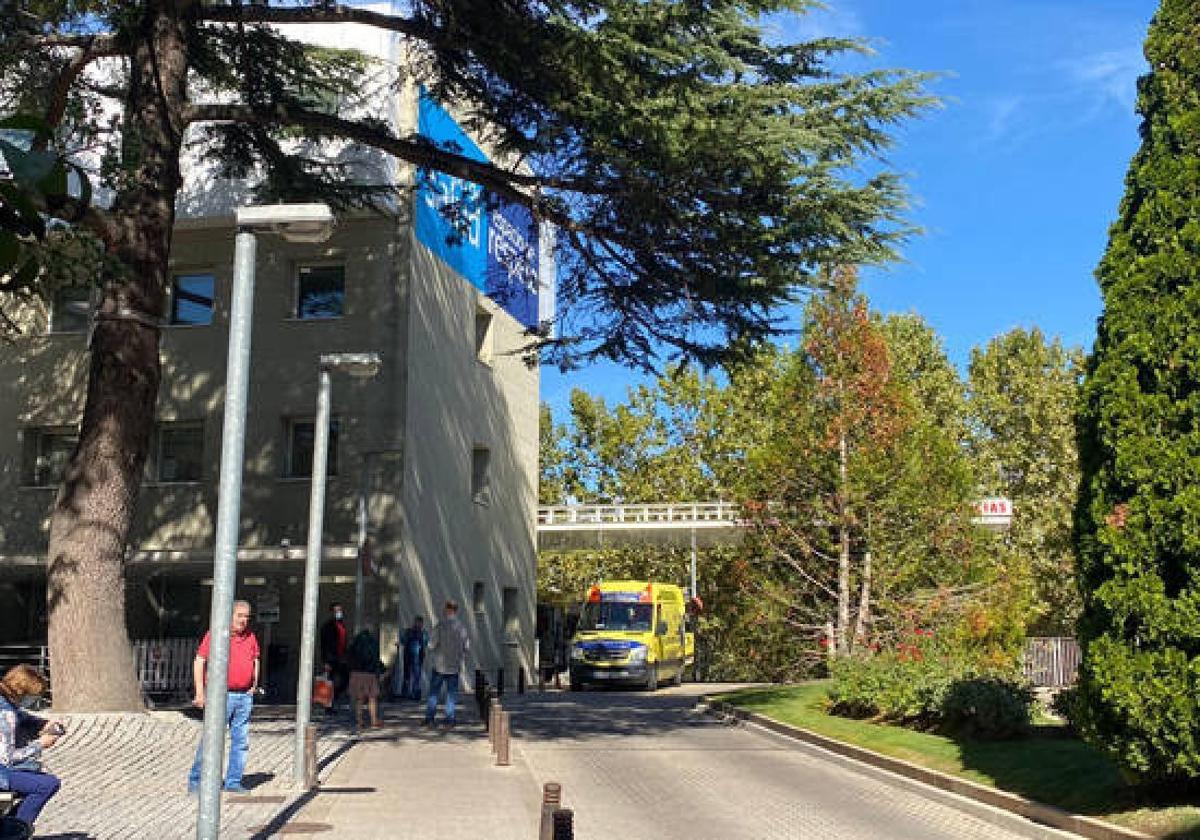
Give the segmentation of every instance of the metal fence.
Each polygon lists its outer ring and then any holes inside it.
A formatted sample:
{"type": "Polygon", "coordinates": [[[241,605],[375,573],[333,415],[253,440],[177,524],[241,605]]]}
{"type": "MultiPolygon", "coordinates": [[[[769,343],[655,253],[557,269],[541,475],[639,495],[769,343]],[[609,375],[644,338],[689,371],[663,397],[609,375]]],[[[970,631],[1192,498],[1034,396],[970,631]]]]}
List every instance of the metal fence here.
{"type": "Polygon", "coordinates": [[[197,639],[190,637],[136,640],[133,645],[135,666],[143,693],[151,697],[179,698],[186,697],[192,686],[192,665],[197,651],[197,639]]]}
{"type": "Polygon", "coordinates": [[[1080,660],[1080,647],[1073,637],[1034,637],[1026,640],[1024,655],[1024,675],[1035,687],[1060,688],[1075,684],[1080,660]]]}

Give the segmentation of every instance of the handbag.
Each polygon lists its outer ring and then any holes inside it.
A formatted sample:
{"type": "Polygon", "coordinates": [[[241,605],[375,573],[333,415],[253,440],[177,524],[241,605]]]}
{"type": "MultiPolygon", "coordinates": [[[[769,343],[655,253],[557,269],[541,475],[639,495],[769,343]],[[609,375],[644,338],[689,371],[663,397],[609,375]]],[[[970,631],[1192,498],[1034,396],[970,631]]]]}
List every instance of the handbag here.
{"type": "Polygon", "coordinates": [[[332,680],[323,676],[319,676],[314,679],[312,695],[312,699],[315,704],[330,707],[334,700],[334,686],[332,680]]]}

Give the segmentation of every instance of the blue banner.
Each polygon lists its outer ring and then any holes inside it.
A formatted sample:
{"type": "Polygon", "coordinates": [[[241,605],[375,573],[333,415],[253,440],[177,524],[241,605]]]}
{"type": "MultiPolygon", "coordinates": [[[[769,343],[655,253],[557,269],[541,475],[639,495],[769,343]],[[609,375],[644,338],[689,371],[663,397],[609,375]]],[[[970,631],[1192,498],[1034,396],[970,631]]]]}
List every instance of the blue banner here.
{"type": "MultiPolygon", "coordinates": [[[[537,327],[539,320],[539,241],[537,227],[528,209],[497,199],[478,185],[437,171],[422,169],[417,174],[415,225],[416,238],[447,265],[488,296],[526,327],[537,327]]],[[[488,161],[486,156],[443,107],[422,90],[419,103],[418,132],[441,148],[474,160],[488,161]]]]}

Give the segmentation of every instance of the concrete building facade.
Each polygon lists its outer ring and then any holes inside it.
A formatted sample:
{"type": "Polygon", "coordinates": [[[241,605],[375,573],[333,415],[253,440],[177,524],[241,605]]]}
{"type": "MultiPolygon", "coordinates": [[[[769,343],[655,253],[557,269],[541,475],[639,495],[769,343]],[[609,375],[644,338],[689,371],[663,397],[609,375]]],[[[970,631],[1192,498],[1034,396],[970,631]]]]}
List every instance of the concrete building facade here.
{"type": "MultiPolygon", "coordinates": [[[[353,613],[360,498],[366,502],[369,545],[363,623],[380,631],[387,660],[398,631],[417,613],[435,621],[446,598],[457,600],[474,644],[468,668],[532,671],[534,641],[538,435],[538,370],[525,355],[526,327],[423,241],[413,220],[419,189],[391,212],[341,218],[332,239],[320,245],[291,244],[267,235],[259,236],[237,595],[256,605],[269,687],[279,701],[294,696],[319,355],[334,352],[378,352],[384,363],[377,378],[362,381],[335,374],[319,619],[336,600],[353,613]]],[[[233,257],[233,206],[245,201],[238,185],[225,185],[205,198],[194,177],[203,162],[193,162],[172,249],[172,292],[162,327],[163,376],[155,429],[127,564],[128,623],[133,639],[200,636],[208,621],[233,257]]],[[[51,301],[21,311],[26,334],[0,354],[0,602],[0,645],[45,639],[44,566],[49,514],[62,468],[74,445],[86,383],[88,322],[65,289],[51,301]]],[[[391,104],[395,120],[416,126],[418,94],[411,89],[391,104]]],[[[414,174],[382,163],[401,183],[414,174]]]]}

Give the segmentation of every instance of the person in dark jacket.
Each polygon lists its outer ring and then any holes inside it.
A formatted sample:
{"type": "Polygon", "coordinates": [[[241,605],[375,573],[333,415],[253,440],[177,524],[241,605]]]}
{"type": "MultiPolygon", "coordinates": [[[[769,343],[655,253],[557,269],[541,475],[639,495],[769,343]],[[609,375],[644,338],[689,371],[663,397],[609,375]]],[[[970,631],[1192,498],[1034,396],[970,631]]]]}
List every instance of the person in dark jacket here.
{"type": "MultiPolygon", "coordinates": [[[[349,644],[349,632],[346,626],[344,609],[341,603],[337,602],[330,605],[331,616],[320,628],[320,650],[322,663],[326,673],[333,683],[335,701],[346,692],[349,681],[349,668],[347,660],[347,652],[349,644]]],[[[334,710],[331,704],[330,711],[334,710]]]]}
{"type": "Polygon", "coordinates": [[[428,633],[424,629],[422,616],[418,615],[414,617],[412,625],[405,630],[399,643],[401,654],[403,673],[400,694],[401,699],[421,700],[421,676],[428,644],[428,633]]]}
{"type": "Polygon", "coordinates": [[[350,669],[349,686],[348,691],[353,702],[356,728],[366,725],[361,718],[365,706],[369,713],[370,727],[375,728],[380,726],[377,707],[380,676],[384,669],[380,660],[379,642],[369,629],[364,628],[356,634],[348,649],[348,660],[350,669]]]}

